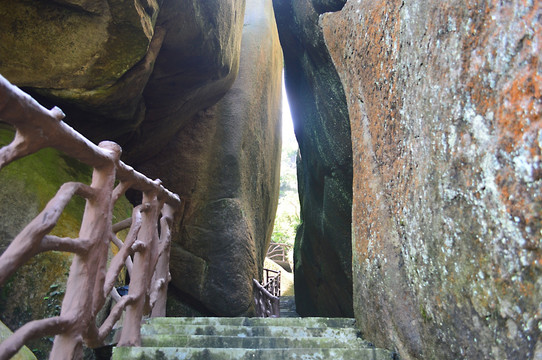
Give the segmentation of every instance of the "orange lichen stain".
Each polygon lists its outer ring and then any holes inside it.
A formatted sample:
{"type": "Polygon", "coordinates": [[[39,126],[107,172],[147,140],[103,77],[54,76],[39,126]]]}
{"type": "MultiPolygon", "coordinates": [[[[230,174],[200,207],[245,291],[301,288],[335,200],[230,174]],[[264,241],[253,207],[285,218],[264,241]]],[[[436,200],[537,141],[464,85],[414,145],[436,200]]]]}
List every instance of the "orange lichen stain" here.
{"type": "Polygon", "coordinates": [[[517,189],[518,186],[513,169],[506,165],[495,175],[496,182],[499,186],[500,192],[500,196],[502,201],[507,204],[512,205],[512,200],[515,207],[523,208],[524,209],[526,205],[524,197],[519,197],[517,189]],[[514,194],[514,196],[510,195],[514,194]]]}
{"type": "Polygon", "coordinates": [[[524,135],[531,127],[539,128],[542,114],[541,93],[542,76],[536,73],[536,70],[531,68],[518,75],[510,85],[505,89],[502,97],[501,106],[498,111],[498,115],[497,119],[501,136],[500,137],[500,144],[507,152],[511,152],[517,148],[523,141],[524,135]]]}
{"type": "MultiPolygon", "coordinates": [[[[524,225],[531,223],[533,218],[538,216],[533,205],[537,200],[526,186],[525,182],[530,180],[516,172],[515,161],[520,161],[527,166],[531,166],[532,170],[531,178],[535,181],[541,177],[541,172],[536,170],[535,162],[540,162],[541,150],[540,145],[537,140],[542,128],[542,76],[538,73],[539,59],[535,56],[527,57],[531,54],[522,54],[528,61],[503,88],[496,111],[496,132],[498,139],[498,147],[503,150],[505,155],[501,161],[501,168],[496,175],[496,179],[501,195],[501,199],[506,205],[507,211],[513,216],[521,217],[524,225]]],[[[532,49],[533,45],[531,39],[525,38],[523,48],[532,49]]]]}
{"type": "Polygon", "coordinates": [[[535,291],[534,284],[533,284],[529,282],[520,282],[518,286],[520,292],[522,296],[528,297],[532,297],[534,294],[534,289],[535,291]]]}
{"type": "Polygon", "coordinates": [[[438,307],[441,308],[443,307],[443,303],[441,297],[438,295],[437,294],[434,298],[434,300],[438,307]]]}
{"type": "MultiPolygon", "coordinates": [[[[499,110],[499,125],[508,130],[508,137],[519,140],[523,135],[526,118],[540,122],[542,111],[542,98],[541,94],[542,76],[538,73],[539,63],[539,55],[542,51],[542,35],[539,30],[531,37],[525,35],[522,41],[522,51],[517,55],[527,60],[527,64],[517,73],[512,82],[505,86],[500,103],[502,105],[499,110]]],[[[532,11],[525,16],[524,21],[529,24],[538,12],[532,11]]],[[[514,148],[513,144],[506,144],[509,151],[514,148]]]]}

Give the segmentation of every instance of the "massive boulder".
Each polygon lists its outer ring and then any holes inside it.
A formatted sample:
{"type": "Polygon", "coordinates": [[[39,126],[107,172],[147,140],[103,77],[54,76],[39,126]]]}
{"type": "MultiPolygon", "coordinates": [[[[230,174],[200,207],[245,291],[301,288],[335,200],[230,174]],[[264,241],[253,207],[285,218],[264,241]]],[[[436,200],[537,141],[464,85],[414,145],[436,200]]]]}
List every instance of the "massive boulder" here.
{"type": "Polygon", "coordinates": [[[345,89],[352,129],[354,175],[353,188],[353,251],[354,311],[364,336],[377,345],[397,349],[403,359],[539,359],[542,355],[541,325],[542,279],[541,249],[542,173],[542,61],[542,6],[541,2],[433,1],[351,1],[339,12],[324,15],[320,20],[327,44],[345,89]]]}
{"type": "Polygon", "coordinates": [[[0,40],[0,71],[9,81],[36,96],[43,104],[60,106],[68,116],[65,121],[96,142],[106,139],[116,141],[124,147],[123,159],[131,163],[140,162],[155,155],[196,112],[217,102],[231,86],[237,75],[245,0],[204,2],[189,0],[170,1],[150,0],[138,0],[131,2],[116,0],[59,0],[27,2],[0,1],[0,40]]]}
{"type": "Polygon", "coordinates": [[[142,93],[165,35],[164,29],[155,29],[159,8],[157,1],[135,1],[127,6],[124,1],[89,0],[85,1],[67,0],[63,1],[0,1],[0,12],[2,19],[0,23],[0,73],[13,83],[41,96],[41,100],[50,100],[67,111],[68,121],[81,131],[100,139],[114,137],[138,126],[134,121],[141,118],[144,107],[142,93]],[[98,126],[102,127],[99,133],[93,130],[98,126]]]}
{"type": "MultiPolygon", "coordinates": [[[[282,56],[271,1],[247,0],[243,31],[239,74],[231,89],[219,103],[195,115],[175,136],[173,141],[154,158],[139,167],[147,173],[156,174],[160,177],[177,179],[171,186],[172,190],[180,195],[185,204],[179,238],[172,244],[171,265],[172,281],[171,300],[177,299],[203,314],[235,316],[254,313],[252,278],[260,278],[267,248],[270,238],[278,199],[281,140],[281,82],[282,56]]],[[[170,306],[169,316],[183,314],[187,308],[170,306]]]]}
{"type": "MultiPolygon", "coordinates": [[[[214,104],[226,93],[236,79],[238,72],[241,40],[245,7],[245,0],[230,0],[208,1],[182,0],[178,1],[164,1],[156,23],[157,28],[165,29],[164,39],[154,66],[152,74],[143,92],[143,101],[145,108],[145,114],[141,119],[142,123],[133,130],[119,139],[128,152],[125,158],[132,163],[139,163],[156,155],[197,112],[214,104]]],[[[136,124],[139,118],[135,118],[136,124]]]]}
{"type": "Polygon", "coordinates": [[[274,4],[281,43],[284,53],[286,86],[300,152],[298,164],[298,182],[301,207],[301,224],[298,230],[294,252],[296,308],[301,316],[352,316],[351,223],[352,177],[352,156],[348,110],[342,86],[325,44],[322,32],[318,25],[319,12],[339,10],[345,1],[275,0],[274,4]]]}

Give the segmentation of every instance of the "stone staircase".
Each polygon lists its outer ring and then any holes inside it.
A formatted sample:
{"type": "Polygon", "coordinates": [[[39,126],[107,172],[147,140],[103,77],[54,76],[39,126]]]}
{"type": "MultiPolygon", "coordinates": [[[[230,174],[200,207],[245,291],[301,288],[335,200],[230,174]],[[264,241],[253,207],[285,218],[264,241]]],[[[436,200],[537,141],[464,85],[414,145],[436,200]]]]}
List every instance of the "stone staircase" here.
{"type": "Polygon", "coordinates": [[[283,318],[295,317],[299,317],[296,310],[295,300],[295,296],[282,296],[280,299],[280,317],[283,318]]]}
{"type": "Polygon", "coordinates": [[[265,360],[276,359],[326,359],[387,360],[394,359],[394,355],[388,351],[376,348],[359,337],[359,332],[354,325],[354,319],[336,318],[216,318],[155,318],[147,321],[142,327],[142,347],[117,347],[113,349],[113,360],[136,359],[140,360],[163,359],[259,359],[265,360]]]}

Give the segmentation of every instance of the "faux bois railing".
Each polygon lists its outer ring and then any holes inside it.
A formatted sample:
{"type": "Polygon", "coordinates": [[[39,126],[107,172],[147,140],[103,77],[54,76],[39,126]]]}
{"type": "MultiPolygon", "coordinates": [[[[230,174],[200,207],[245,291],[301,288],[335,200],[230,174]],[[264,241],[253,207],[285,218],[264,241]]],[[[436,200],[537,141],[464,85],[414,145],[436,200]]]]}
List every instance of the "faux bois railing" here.
{"type": "Polygon", "coordinates": [[[293,246],[289,244],[279,243],[271,243],[269,246],[266,256],[268,258],[276,262],[287,262],[288,260],[287,255],[288,249],[292,247],[293,246]]]}
{"type": "Polygon", "coordinates": [[[288,252],[292,247],[292,245],[280,243],[271,243],[268,248],[266,256],[268,258],[275,262],[287,271],[292,273],[292,265],[288,258],[288,252]]]}
{"type": "Polygon", "coordinates": [[[262,285],[255,279],[253,279],[254,289],[254,295],[256,314],[259,317],[280,317],[280,281],[281,275],[280,271],[276,271],[268,269],[264,269],[264,285],[262,285]]]}
{"type": "Polygon", "coordinates": [[[140,344],[140,326],[143,315],[164,316],[167,285],[169,281],[169,252],[172,222],[180,205],[180,198],[163,187],[158,180],[153,181],[120,161],[121,147],[112,142],[103,142],[96,146],[62,121],[64,115],[58,107],[48,110],[0,75],[0,121],[11,124],[16,130],[14,141],[0,149],[0,169],[12,162],[46,147],[52,147],[94,168],[91,185],[74,182],[64,184],[39,215],[26,226],[0,257],[0,287],[21,266],[34,255],[51,250],[65,251],[74,253],[60,316],[32,321],[22,326],[10,337],[0,344],[0,360],[10,359],[29,339],[56,335],[49,359],[81,359],[83,342],[90,347],[99,347],[125,310],[118,346],[135,346],[140,344]],[[87,199],[78,239],[62,238],[47,234],[53,229],[69,200],[76,195],[87,199]],[[115,203],[130,188],[142,191],[142,204],[134,208],[131,219],[112,225],[112,210],[115,203]],[[120,297],[113,286],[124,265],[131,277],[128,295],[120,297]],[[109,294],[117,301],[104,323],[98,327],[95,322],[97,313],[104,305],[109,294]],[[107,266],[110,241],[120,249],[107,266]],[[123,243],[114,234],[127,226],[131,228],[123,243]]]}

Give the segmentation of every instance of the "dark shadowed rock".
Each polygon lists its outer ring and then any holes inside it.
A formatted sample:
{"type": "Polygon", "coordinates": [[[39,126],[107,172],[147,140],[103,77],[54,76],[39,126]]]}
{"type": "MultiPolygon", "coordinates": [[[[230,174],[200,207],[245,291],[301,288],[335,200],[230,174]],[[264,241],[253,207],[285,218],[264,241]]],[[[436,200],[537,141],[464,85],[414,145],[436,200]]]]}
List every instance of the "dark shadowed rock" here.
{"type": "Polygon", "coordinates": [[[166,34],[152,74],[143,94],[146,110],[143,123],[123,140],[129,152],[126,158],[134,162],[140,162],[157,154],[163,147],[197,112],[214,104],[226,93],[236,79],[238,71],[245,1],[241,0],[199,1],[182,0],[164,2],[157,21],[157,26],[166,29],[166,34]]]}
{"type": "Polygon", "coordinates": [[[339,10],[345,1],[275,0],[274,4],[281,42],[284,52],[286,85],[301,157],[298,162],[298,178],[301,207],[301,222],[297,235],[295,249],[295,289],[297,309],[302,316],[316,315],[327,316],[352,316],[351,236],[352,161],[349,122],[345,97],[340,81],[324,43],[323,35],[318,25],[318,11],[339,10]]]}
{"type": "MultiPolygon", "coordinates": [[[[172,245],[171,266],[173,294],[201,312],[227,316],[253,314],[252,279],[260,276],[266,251],[270,238],[278,199],[281,125],[280,118],[282,56],[271,1],[247,0],[244,24],[239,75],[229,92],[218,104],[198,113],[176,134],[173,141],[157,156],[140,166],[142,170],[167,180],[171,189],[179,194],[185,203],[180,236],[172,245]]],[[[170,309],[170,315],[178,314],[181,310],[170,309]]]]}
{"type": "Polygon", "coordinates": [[[327,12],[332,12],[341,10],[342,8],[346,2],[346,0],[312,0],[312,4],[315,10],[318,14],[321,14],[327,12]]]}
{"type": "Polygon", "coordinates": [[[541,261],[542,107],[541,102],[542,6],[540,2],[432,1],[348,1],[341,12],[324,15],[321,21],[326,40],[345,89],[351,121],[354,165],[353,238],[354,311],[364,336],[378,346],[397,347],[403,359],[529,359],[542,357],[540,334],[542,292],[541,261]]]}

